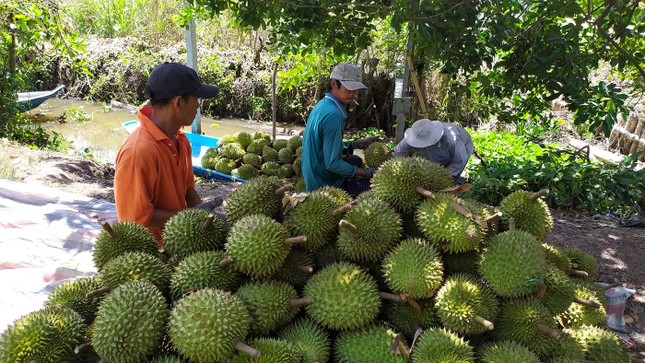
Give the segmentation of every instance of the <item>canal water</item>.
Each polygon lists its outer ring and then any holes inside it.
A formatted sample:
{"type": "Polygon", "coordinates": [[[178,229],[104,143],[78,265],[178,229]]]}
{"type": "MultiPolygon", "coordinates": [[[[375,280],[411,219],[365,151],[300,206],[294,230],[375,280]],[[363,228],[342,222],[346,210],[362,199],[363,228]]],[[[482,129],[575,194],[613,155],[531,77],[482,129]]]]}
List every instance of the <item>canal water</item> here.
{"type": "MultiPolygon", "coordinates": [[[[105,163],[113,163],[120,147],[129,135],[121,125],[125,121],[136,120],[134,107],[123,106],[116,104],[107,106],[100,103],[94,103],[82,100],[75,100],[52,98],[27,113],[29,118],[39,121],[45,129],[57,132],[67,140],[72,142],[71,147],[74,152],[89,153],[98,161],[105,163]],[[85,114],[88,119],[83,121],[69,115],[85,114]]],[[[201,116],[201,129],[202,133],[210,136],[221,137],[234,134],[241,131],[254,132],[260,130],[265,131],[271,134],[273,126],[269,123],[239,119],[217,119],[201,116]]],[[[276,127],[276,133],[278,137],[290,137],[290,135],[299,133],[304,127],[278,123],[276,127]]],[[[184,131],[190,131],[190,127],[186,127],[184,131]]]]}

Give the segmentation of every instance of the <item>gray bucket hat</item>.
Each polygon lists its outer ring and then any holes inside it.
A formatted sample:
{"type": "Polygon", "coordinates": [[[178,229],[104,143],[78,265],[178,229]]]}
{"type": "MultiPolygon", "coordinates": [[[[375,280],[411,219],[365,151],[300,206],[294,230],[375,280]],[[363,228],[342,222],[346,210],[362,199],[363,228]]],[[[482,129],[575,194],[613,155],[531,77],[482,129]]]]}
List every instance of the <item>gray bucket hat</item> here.
{"type": "Polygon", "coordinates": [[[434,145],[440,140],[443,135],[443,126],[441,121],[421,119],[415,122],[411,127],[405,130],[404,139],[408,145],[417,148],[425,148],[434,145]]]}

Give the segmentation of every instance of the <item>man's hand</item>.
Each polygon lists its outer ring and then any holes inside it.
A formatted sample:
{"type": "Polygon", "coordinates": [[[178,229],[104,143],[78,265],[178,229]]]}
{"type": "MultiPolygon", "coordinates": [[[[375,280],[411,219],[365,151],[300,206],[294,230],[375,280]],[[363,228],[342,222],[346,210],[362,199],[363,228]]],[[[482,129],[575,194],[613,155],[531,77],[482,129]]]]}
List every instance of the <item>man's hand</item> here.
{"type": "Polygon", "coordinates": [[[363,168],[359,170],[363,171],[361,173],[357,173],[357,176],[368,179],[370,179],[373,177],[374,173],[377,170],[374,168],[363,168]]]}
{"type": "Polygon", "coordinates": [[[204,210],[208,211],[212,211],[223,203],[223,199],[220,197],[216,197],[208,201],[204,202],[194,207],[195,208],[204,210]]]}
{"type": "Polygon", "coordinates": [[[365,149],[370,146],[373,142],[380,141],[380,137],[378,136],[371,136],[365,138],[357,139],[353,141],[353,145],[355,149],[365,149]]]}

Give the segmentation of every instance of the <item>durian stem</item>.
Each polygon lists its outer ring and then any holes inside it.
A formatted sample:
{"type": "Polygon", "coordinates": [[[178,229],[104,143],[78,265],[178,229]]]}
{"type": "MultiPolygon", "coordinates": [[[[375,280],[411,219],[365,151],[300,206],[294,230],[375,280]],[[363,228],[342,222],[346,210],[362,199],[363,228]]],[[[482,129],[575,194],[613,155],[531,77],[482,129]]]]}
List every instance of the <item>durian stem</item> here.
{"type": "Polygon", "coordinates": [[[352,203],[348,203],[332,211],[332,216],[337,217],[345,213],[350,210],[353,206],[353,204],[352,203]]]}
{"type": "Polygon", "coordinates": [[[494,323],[480,316],[476,315],[474,318],[475,321],[480,324],[488,330],[493,330],[494,328],[494,323]]]}
{"type": "Polygon", "coordinates": [[[110,237],[115,238],[115,233],[114,231],[108,222],[104,220],[101,220],[100,222],[102,229],[106,231],[106,232],[110,237]]]}
{"type": "Polygon", "coordinates": [[[305,273],[312,273],[314,270],[312,266],[304,265],[297,265],[295,268],[297,271],[305,273]]]}
{"type": "Polygon", "coordinates": [[[485,221],[488,225],[489,224],[493,223],[497,221],[501,218],[502,214],[501,212],[498,212],[494,214],[485,219],[485,221]]]}
{"type": "Polygon", "coordinates": [[[457,213],[461,214],[472,221],[473,222],[479,225],[482,225],[482,223],[469,209],[455,201],[450,201],[450,203],[452,207],[457,213]]]}
{"type": "Polygon", "coordinates": [[[307,241],[307,237],[305,236],[298,236],[296,237],[292,237],[285,239],[284,243],[288,245],[298,244],[299,243],[303,243],[307,241]]]}
{"type": "Polygon", "coordinates": [[[285,193],[285,192],[293,189],[293,185],[290,183],[288,183],[275,190],[275,195],[281,195],[285,193]]]}
{"type": "Polygon", "coordinates": [[[599,308],[601,305],[593,301],[576,296],[575,298],[574,296],[573,302],[578,303],[578,304],[593,308],[599,308]]]}
{"type": "Polygon", "coordinates": [[[510,218],[508,222],[509,228],[509,230],[515,230],[516,228],[516,222],[514,218],[510,218]]]}
{"type": "Polygon", "coordinates": [[[421,195],[426,198],[434,198],[435,196],[436,195],[432,192],[423,188],[424,187],[418,186],[415,189],[415,191],[421,195]]]}
{"type": "Polygon", "coordinates": [[[622,287],[622,284],[620,283],[612,283],[614,284],[610,284],[601,288],[605,289],[603,290],[607,290],[615,287],[622,287]]]}
{"type": "Polygon", "coordinates": [[[556,339],[560,337],[560,333],[556,330],[548,326],[543,323],[538,323],[537,327],[539,331],[552,338],[556,339]]]}
{"type": "Polygon", "coordinates": [[[463,183],[465,184],[457,185],[441,190],[442,192],[451,193],[457,194],[457,193],[469,191],[472,187],[472,183],[463,183]]]}
{"type": "Polygon", "coordinates": [[[379,292],[380,297],[385,300],[397,302],[402,303],[406,301],[399,295],[391,293],[383,292],[379,292]]]}
{"type": "Polygon", "coordinates": [[[86,342],[77,346],[74,350],[75,355],[76,354],[80,354],[82,352],[86,351],[92,347],[92,345],[90,342],[86,342]]]}
{"type": "Polygon", "coordinates": [[[202,230],[207,230],[212,224],[215,218],[215,215],[211,213],[206,217],[202,226],[202,230]]]}
{"type": "Polygon", "coordinates": [[[535,201],[541,197],[546,195],[550,192],[549,191],[548,189],[544,189],[532,194],[530,198],[531,201],[535,201]]]}
{"type": "Polygon", "coordinates": [[[254,358],[259,358],[261,353],[256,349],[248,345],[241,341],[238,341],[235,345],[235,349],[240,352],[250,356],[254,358]]]}
{"type": "Polygon", "coordinates": [[[569,269],[568,272],[569,275],[575,277],[587,278],[589,276],[588,272],[581,270],[569,269]]]}
{"type": "Polygon", "coordinates": [[[89,292],[89,293],[86,294],[86,297],[90,298],[103,296],[112,290],[112,287],[108,286],[105,286],[89,292]]]}
{"type": "Polygon", "coordinates": [[[545,294],[546,294],[548,287],[548,285],[544,283],[539,283],[533,293],[534,296],[539,299],[543,299],[545,294]]]}
{"type": "Polygon", "coordinates": [[[234,260],[232,257],[228,256],[219,262],[218,266],[221,268],[225,268],[233,264],[234,260]]]}
{"type": "Polygon", "coordinates": [[[345,228],[349,230],[354,233],[356,233],[358,232],[358,228],[353,224],[343,219],[339,222],[339,225],[341,228],[345,228]]]}
{"type": "Polygon", "coordinates": [[[313,301],[314,300],[308,297],[305,297],[301,298],[289,299],[289,305],[293,307],[297,307],[304,306],[311,304],[313,301]]]}

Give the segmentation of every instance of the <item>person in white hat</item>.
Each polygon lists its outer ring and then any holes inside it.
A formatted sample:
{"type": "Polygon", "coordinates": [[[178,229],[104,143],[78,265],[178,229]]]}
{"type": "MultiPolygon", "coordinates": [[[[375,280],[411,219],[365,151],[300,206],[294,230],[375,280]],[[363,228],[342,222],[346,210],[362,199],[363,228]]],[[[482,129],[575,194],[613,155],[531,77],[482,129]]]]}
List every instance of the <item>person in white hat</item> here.
{"type": "Polygon", "coordinates": [[[362,83],[362,71],[355,65],[348,63],[342,63],[335,66],[332,71],[327,86],[327,92],[311,111],[304,130],[301,168],[307,191],[312,191],[325,186],[331,186],[345,189],[353,197],[370,188],[370,179],[373,173],[373,169],[363,168],[361,156],[353,155],[353,149],[364,149],[380,138],[376,137],[363,138],[348,142],[343,140],[343,135],[347,113],[346,106],[352,103],[356,99],[357,91],[368,88],[362,83]]]}
{"type": "Polygon", "coordinates": [[[419,119],[411,127],[405,130],[404,137],[396,146],[392,155],[396,157],[417,155],[446,167],[453,177],[455,184],[461,184],[461,175],[473,151],[474,144],[470,135],[465,129],[460,126],[446,122],[424,119],[419,119]]]}

